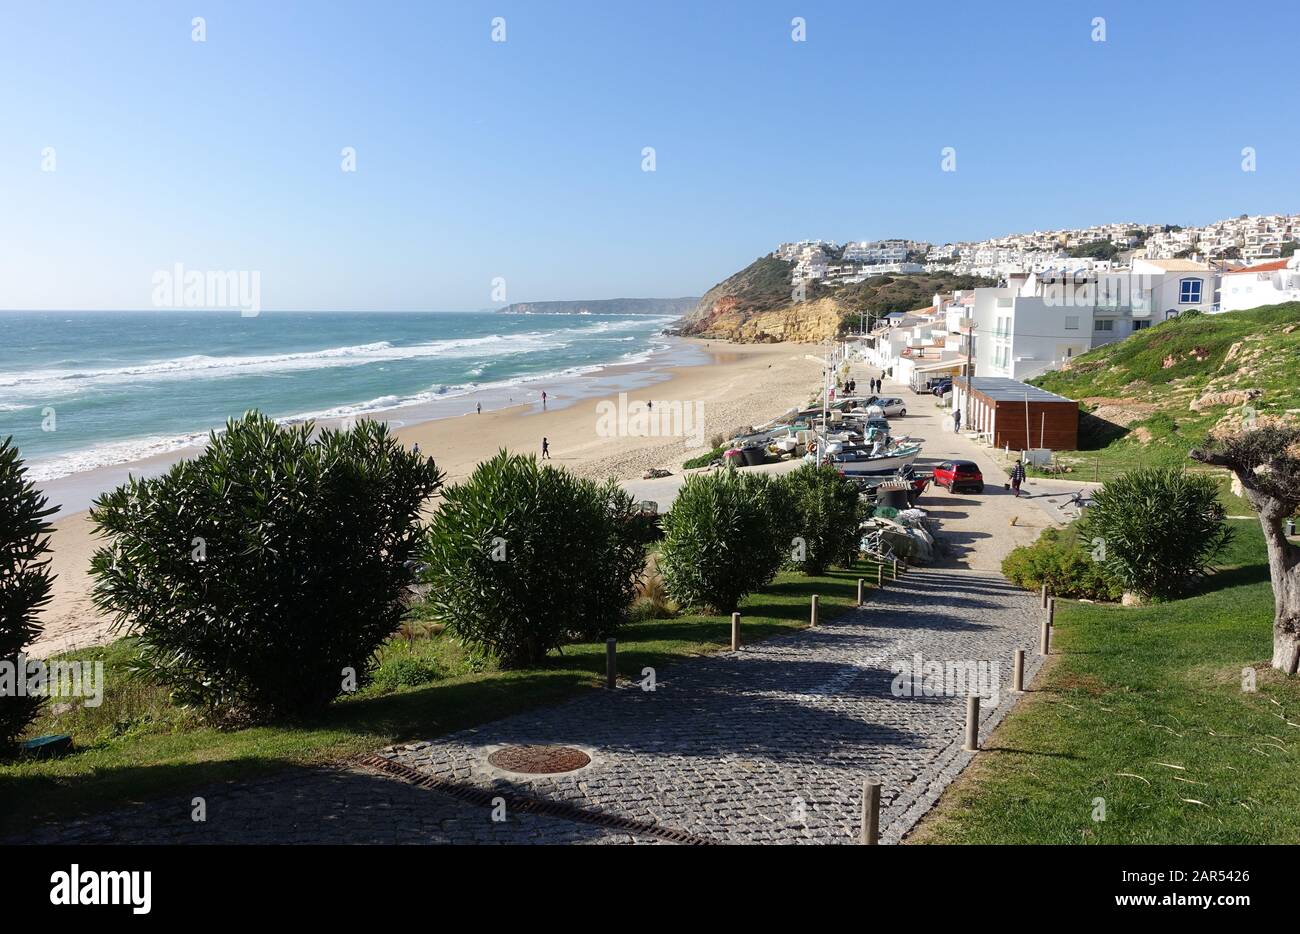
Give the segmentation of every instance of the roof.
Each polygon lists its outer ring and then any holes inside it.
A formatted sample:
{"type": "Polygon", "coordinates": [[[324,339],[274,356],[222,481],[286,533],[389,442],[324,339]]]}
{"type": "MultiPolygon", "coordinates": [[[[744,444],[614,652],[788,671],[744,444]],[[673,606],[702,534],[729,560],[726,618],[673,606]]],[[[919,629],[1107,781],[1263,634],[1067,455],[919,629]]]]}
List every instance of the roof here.
{"type": "Polygon", "coordinates": [[[1289,259],[1282,259],[1277,261],[1273,261],[1253,266],[1248,266],[1226,271],[1225,275],[1268,272],[1282,270],[1288,268],[1289,259]]]}
{"type": "MultiPolygon", "coordinates": [[[[973,391],[994,401],[1029,402],[1055,402],[1077,404],[1075,400],[1070,399],[1014,379],[1002,377],[976,377],[971,380],[973,391]]],[[[966,382],[965,377],[960,377],[953,381],[956,385],[964,386],[966,382]]]]}
{"type": "Polygon", "coordinates": [[[1207,264],[1186,259],[1142,259],[1141,261],[1149,265],[1168,271],[1209,271],[1210,267],[1207,264]]]}
{"type": "Polygon", "coordinates": [[[965,366],[968,359],[964,356],[955,358],[924,363],[917,363],[913,368],[913,372],[928,372],[936,370],[965,366]]]}

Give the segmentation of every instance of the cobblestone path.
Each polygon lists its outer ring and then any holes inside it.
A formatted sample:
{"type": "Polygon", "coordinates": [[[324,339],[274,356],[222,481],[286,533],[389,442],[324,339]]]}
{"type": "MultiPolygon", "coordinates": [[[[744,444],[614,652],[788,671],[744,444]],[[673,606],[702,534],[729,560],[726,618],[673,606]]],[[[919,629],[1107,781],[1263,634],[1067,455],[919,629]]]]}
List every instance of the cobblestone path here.
{"type": "Polygon", "coordinates": [[[601,843],[662,842],[671,831],[722,843],[851,843],[856,841],[864,779],[882,781],[882,842],[896,842],[925,812],[974,754],[961,750],[967,687],[959,685],[951,696],[894,696],[895,662],[987,663],[1001,691],[981,705],[981,738],[986,736],[1016,700],[1010,689],[1013,651],[1026,649],[1027,681],[1037,669],[1038,600],[992,573],[954,568],[917,569],[869,596],[869,605],[816,628],[730,652],[684,661],[657,672],[653,693],[631,683],[422,743],[385,749],[377,755],[410,779],[424,777],[432,789],[362,766],[290,771],[261,780],[195,791],[207,801],[207,822],[191,821],[191,797],[140,804],[80,822],[40,829],[27,842],[244,842],[601,843]],[[515,743],[563,744],[581,747],[593,757],[590,766],[563,776],[528,778],[497,771],[485,759],[498,746],[515,743]],[[493,821],[492,799],[505,800],[506,821],[493,821]]]}

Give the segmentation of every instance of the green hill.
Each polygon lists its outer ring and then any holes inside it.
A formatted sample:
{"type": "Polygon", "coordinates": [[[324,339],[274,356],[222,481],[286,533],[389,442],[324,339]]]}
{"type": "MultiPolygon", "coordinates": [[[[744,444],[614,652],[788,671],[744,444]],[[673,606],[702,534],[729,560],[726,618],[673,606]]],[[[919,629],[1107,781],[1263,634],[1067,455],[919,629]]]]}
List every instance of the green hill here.
{"type": "Polygon", "coordinates": [[[1180,459],[1216,425],[1238,423],[1251,416],[1300,416],[1300,302],[1218,315],[1187,313],[1075,358],[1068,369],[1052,372],[1030,381],[1034,384],[1081,402],[1080,448],[1095,450],[1140,461],[1180,459]]]}

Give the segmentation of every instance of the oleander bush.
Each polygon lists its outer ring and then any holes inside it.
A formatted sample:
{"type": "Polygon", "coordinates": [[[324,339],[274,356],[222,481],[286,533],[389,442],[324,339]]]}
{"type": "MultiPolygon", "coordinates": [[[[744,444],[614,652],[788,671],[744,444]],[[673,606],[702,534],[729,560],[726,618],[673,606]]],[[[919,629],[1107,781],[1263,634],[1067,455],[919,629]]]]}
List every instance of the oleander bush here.
{"type": "MultiPolygon", "coordinates": [[[[39,611],[49,602],[53,577],[49,568],[49,517],[55,510],[27,477],[26,468],[10,437],[0,443],[0,661],[14,666],[14,678],[24,676],[18,669],[18,656],[42,631],[38,618],[39,611]]],[[[41,698],[17,693],[14,684],[0,692],[0,754],[10,753],[25,729],[39,712],[41,698]]]]}
{"type": "Polygon", "coordinates": [[[366,420],[347,431],[315,430],[313,423],[284,427],[259,412],[250,412],[213,435],[200,456],[179,462],[159,478],[136,478],[97,499],[89,515],[108,543],[92,557],[95,603],[139,638],[138,673],[169,688],[178,704],[205,707],[221,715],[254,718],[313,711],[368,680],[377,648],[400,627],[420,537],[420,509],[441,486],[442,476],[431,459],[406,450],[383,424],[366,420]]]}
{"type": "Polygon", "coordinates": [[[430,522],[422,554],[426,566],[423,579],[430,585],[427,607],[429,618],[442,622],[464,645],[493,657],[504,667],[533,666],[568,641],[591,641],[611,637],[626,620],[645,561],[647,529],[633,499],[613,481],[601,485],[535,459],[503,452],[482,463],[465,482],[447,489],[441,506],[430,522]]]}
{"type": "Polygon", "coordinates": [[[682,605],[724,613],[733,612],[742,598],[770,582],[785,559],[795,527],[791,518],[791,500],[787,488],[763,474],[744,473],[731,468],[687,478],[663,522],[664,536],[657,561],[668,591],[682,605]]]}
{"type": "Polygon", "coordinates": [[[1003,560],[1001,568],[1005,577],[1017,586],[1037,591],[1044,583],[1051,594],[1062,597],[1108,601],[1118,600],[1122,595],[1123,585],[1110,575],[1103,564],[1078,542],[1077,530],[1072,527],[1065,530],[1046,528],[1033,544],[1016,547],[1003,560]]]}
{"type": "Polygon", "coordinates": [[[1187,593],[1210,571],[1234,535],[1225,521],[1226,511],[1219,500],[1217,478],[1208,474],[1186,472],[1179,467],[1139,468],[1108,481],[1092,495],[1092,503],[1080,521],[1080,533],[1088,542],[1096,542],[1106,571],[1140,599],[1170,599],[1187,593]]]}
{"type": "Polygon", "coordinates": [[[791,549],[789,566],[811,576],[823,575],[832,564],[842,565],[851,560],[859,536],[858,531],[863,512],[857,487],[843,476],[831,464],[805,464],[779,479],[789,493],[795,519],[794,536],[801,540],[801,547],[791,549]]]}

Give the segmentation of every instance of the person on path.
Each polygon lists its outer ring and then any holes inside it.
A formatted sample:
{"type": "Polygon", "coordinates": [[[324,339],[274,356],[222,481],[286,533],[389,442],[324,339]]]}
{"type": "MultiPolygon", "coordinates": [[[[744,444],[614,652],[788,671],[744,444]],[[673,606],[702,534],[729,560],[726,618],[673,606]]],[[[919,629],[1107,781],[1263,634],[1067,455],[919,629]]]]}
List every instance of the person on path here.
{"type": "Polygon", "coordinates": [[[960,409],[955,410],[953,415],[954,433],[959,433],[962,419],[962,413],[960,409]]]}
{"type": "Polygon", "coordinates": [[[1021,484],[1026,475],[1024,465],[1022,460],[1017,460],[1011,472],[1011,484],[1017,498],[1019,497],[1021,484]]]}
{"type": "Polygon", "coordinates": [[[549,443],[547,438],[543,436],[542,443],[542,459],[551,459],[549,451],[549,443]]]}

